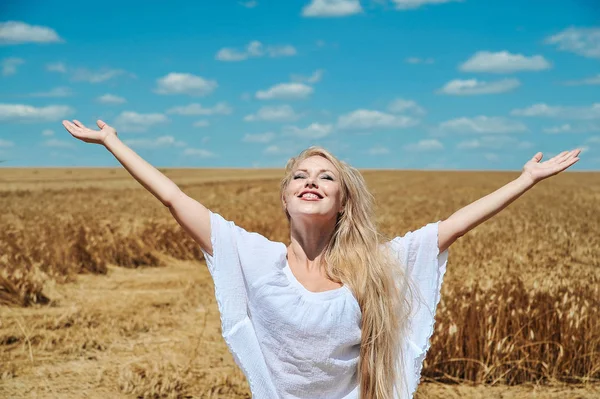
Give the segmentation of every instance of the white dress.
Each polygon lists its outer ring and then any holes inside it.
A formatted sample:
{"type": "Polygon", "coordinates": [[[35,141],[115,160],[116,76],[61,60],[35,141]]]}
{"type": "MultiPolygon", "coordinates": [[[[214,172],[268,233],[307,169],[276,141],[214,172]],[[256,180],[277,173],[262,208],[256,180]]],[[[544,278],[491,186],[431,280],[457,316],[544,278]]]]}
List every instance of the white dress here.
{"type": "MultiPolygon", "coordinates": [[[[253,397],[259,399],[293,398],[312,399],[358,399],[357,369],[361,334],[360,328],[361,312],[357,301],[347,286],[318,293],[309,291],[294,277],[287,262],[287,248],[284,243],[271,241],[259,234],[247,231],[216,213],[210,212],[212,256],[203,251],[215,286],[215,293],[221,318],[222,334],[236,362],[247,378],[253,397]]],[[[438,240],[438,221],[394,239],[389,243],[413,279],[421,298],[411,318],[409,335],[405,341],[405,360],[408,389],[400,398],[411,398],[419,382],[422,364],[429,346],[429,339],[433,331],[435,311],[440,297],[440,290],[447,263],[448,249],[439,255],[438,240]]]]}

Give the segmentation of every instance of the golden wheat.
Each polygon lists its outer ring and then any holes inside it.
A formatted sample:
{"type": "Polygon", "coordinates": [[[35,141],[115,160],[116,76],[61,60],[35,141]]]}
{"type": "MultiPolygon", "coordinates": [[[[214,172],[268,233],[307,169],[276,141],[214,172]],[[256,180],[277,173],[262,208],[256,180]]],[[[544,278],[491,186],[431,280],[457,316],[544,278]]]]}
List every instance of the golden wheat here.
{"type": "MultiPolygon", "coordinates": [[[[157,282],[138,285],[134,296],[127,296],[128,279],[113,287],[106,308],[97,309],[98,300],[89,289],[85,294],[73,291],[87,276],[108,274],[112,267],[164,266],[155,275],[167,276],[175,261],[197,263],[203,256],[196,243],[177,225],[166,208],[121,171],[93,171],[96,181],[75,177],[92,173],[87,171],[59,174],[18,170],[18,179],[4,171],[9,188],[0,192],[0,323],[0,381],[16,380],[59,358],[90,357],[99,359],[124,341],[169,331],[186,331],[186,342],[199,335],[194,318],[184,328],[178,315],[201,307],[205,331],[211,330],[210,345],[220,345],[222,353],[199,368],[197,360],[143,358],[114,367],[97,377],[98,386],[116,384],[120,392],[139,397],[180,397],[195,392],[201,397],[246,397],[248,392],[219,335],[219,325],[210,278],[205,270],[188,269],[188,279],[156,296],[157,282]],[[215,373],[224,366],[226,373],[215,373]]],[[[600,194],[599,174],[567,173],[541,183],[500,214],[462,237],[450,249],[450,256],[431,347],[422,371],[425,380],[495,384],[543,383],[547,382],[590,383],[600,381],[600,212],[596,212],[600,194]]],[[[364,175],[377,200],[379,226],[391,238],[443,218],[516,177],[516,173],[434,172],[368,172],[364,175]]],[[[168,175],[188,194],[242,227],[278,241],[289,241],[288,226],[279,205],[275,172],[221,171],[167,171],[168,175]]],[[[199,353],[210,347],[208,342],[188,344],[199,353]]]]}

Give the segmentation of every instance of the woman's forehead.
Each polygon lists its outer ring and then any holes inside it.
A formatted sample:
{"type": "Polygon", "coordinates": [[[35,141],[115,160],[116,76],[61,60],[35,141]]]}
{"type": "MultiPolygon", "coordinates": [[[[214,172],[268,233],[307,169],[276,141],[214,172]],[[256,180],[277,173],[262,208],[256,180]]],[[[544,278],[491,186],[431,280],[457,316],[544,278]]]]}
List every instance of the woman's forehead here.
{"type": "Polygon", "coordinates": [[[305,169],[309,170],[314,169],[318,170],[325,169],[331,170],[332,172],[336,172],[336,168],[330,161],[323,157],[319,156],[312,156],[303,160],[296,165],[296,169],[305,169]]]}

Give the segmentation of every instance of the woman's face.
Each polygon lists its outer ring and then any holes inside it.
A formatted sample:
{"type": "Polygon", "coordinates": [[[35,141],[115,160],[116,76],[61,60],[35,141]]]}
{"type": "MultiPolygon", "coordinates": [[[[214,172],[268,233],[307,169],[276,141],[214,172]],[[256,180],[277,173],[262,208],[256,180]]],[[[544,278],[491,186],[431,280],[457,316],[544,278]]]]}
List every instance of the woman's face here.
{"type": "Polygon", "coordinates": [[[285,192],[285,204],[292,220],[301,217],[310,217],[328,220],[337,218],[337,214],[342,210],[341,201],[341,184],[338,172],[330,161],[320,156],[312,156],[300,162],[292,172],[292,177],[285,192]]]}

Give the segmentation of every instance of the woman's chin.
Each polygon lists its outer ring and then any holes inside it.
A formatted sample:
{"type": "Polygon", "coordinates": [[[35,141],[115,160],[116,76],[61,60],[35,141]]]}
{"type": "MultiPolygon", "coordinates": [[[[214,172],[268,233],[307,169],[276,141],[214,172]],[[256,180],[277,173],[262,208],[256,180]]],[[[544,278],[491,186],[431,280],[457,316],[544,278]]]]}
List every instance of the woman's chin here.
{"type": "Polygon", "coordinates": [[[332,218],[335,216],[321,210],[317,209],[303,209],[291,214],[292,218],[308,219],[319,220],[324,220],[332,218]]]}

